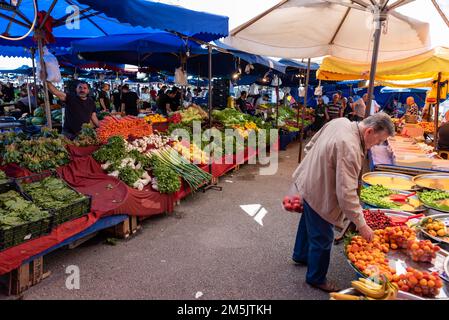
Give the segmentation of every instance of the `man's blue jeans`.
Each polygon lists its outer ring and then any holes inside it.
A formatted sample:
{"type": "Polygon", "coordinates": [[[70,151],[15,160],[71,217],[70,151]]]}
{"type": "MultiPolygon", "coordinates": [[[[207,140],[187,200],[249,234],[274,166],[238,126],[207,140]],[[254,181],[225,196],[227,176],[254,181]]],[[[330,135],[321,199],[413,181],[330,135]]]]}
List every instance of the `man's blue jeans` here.
{"type": "Polygon", "coordinates": [[[309,205],[305,200],[304,203],[304,210],[300,220],[293,255],[293,260],[307,264],[308,267],[306,277],[306,282],[313,285],[318,285],[326,283],[326,275],[329,267],[331,250],[334,238],[333,225],[321,218],[309,205]]]}

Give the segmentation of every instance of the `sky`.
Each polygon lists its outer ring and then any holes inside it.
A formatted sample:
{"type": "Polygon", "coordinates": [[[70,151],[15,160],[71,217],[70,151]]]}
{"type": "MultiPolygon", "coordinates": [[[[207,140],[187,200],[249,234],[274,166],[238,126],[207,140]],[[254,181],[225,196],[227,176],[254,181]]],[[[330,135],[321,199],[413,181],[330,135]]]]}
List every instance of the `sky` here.
{"type": "MultiPolygon", "coordinates": [[[[228,16],[231,30],[270,8],[278,3],[281,0],[157,0],[157,1],[175,5],[179,5],[194,10],[201,11],[228,16]]],[[[403,14],[430,24],[430,30],[432,47],[439,46],[445,46],[449,47],[449,28],[444,22],[432,4],[430,0],[417,0],[402,7],[398,11],[403,14]]],[[[26,64],[31,65],[30,59],[13,59],[0,57],[0,69],[11,68],[16,68],[26,64]]],[[[439,0],[439,2],[445,12],[449,13],[449,0],[439,0]]]]}

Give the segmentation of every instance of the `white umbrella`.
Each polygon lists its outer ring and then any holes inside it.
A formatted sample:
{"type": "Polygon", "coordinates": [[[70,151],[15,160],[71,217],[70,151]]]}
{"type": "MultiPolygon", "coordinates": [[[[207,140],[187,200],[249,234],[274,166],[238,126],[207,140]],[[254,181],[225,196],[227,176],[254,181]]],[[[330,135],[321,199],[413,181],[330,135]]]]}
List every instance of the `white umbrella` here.
{"type": "Polygon", "coordinates": [[[226,43],[240,50],[256,54],[299,59],[331,55],[359,62],[370,62],[374,48],[373,37],[376,30],[376,18],[382,19],[383,31],[378,57],[382,61],[399,59],[419,54],[430,48],[429,25],[398,13],[393,9],[411,1],[359,0],[355,1],[345,0],[284,0],[279,4],[244,24],[231,31],[229,37],[225,39],[226,43]]]}

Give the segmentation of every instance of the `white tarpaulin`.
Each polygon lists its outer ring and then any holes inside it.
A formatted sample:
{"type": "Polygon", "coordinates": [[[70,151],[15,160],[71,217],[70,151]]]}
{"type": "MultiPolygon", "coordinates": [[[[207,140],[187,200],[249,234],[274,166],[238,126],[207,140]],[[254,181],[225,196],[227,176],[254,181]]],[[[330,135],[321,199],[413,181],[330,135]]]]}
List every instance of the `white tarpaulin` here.
{"type": "MultiPolygon", "coordinates": [[[[230,32],[230,36],[225,39],[225,43],[237,49],[255,54],[297,59],[330,55],[360,62],[371,62],[375,26],[373,19],[375,10],[370,1],[364,0],[353,1],[347,0],[286,0],[230,32]],[[363,9],[360,4],[366,5],[367,9],[363,9]]],[[[392,8],[388,14],[382,30],[379,55],[379,61],[394,60],[419,54],[430,49],[429,24],[399,14],[392,8]]],[[[392,1],[376,0],[375,3],[383,3],[396,4],[392,1]]]]}

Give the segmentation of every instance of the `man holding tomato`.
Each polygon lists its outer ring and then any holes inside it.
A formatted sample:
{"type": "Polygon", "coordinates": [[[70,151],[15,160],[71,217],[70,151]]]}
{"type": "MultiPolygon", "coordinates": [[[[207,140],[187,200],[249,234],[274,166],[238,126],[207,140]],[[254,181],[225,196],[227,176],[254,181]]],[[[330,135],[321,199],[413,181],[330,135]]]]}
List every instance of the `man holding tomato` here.
{"type": "Polygon", "coordinates": [[[334,237],[333,226],[341,224],[345,216],[356,225],[357,229],[362,236],[370,242],[373,237],[373,231],[366,223],[358,194],[359,182],[361,177],[363,164],[367,152],[372,146],[382,143],[390,136],[394,135],[394,126],[389,116],[384,113],[377,113],[360,122],[352,122],[345,118],[337,119],[328,123],[316,134],[305,148],[305,157],[293,175],[296,197],[283,203],[295,211],[303,211],[299,224],[292,260],[296,263],[307,265],[306,282],[312,286],[327,292],[338,291],[337,286],[326,279],[326,275],[329,267],[331,250],[334,237]],[[302,204],[303,210],[299,204],[299,195],[303,196],[302,204]]]}

